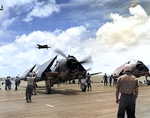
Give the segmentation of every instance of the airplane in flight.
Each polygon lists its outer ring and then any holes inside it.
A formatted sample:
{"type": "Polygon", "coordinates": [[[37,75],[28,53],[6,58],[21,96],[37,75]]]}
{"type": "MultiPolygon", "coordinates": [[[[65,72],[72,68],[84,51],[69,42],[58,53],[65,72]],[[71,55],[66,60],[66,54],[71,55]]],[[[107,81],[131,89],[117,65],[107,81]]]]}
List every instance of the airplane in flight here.
{"type": "MultiPolygon", "coordinates": [[[[66,56],[64,53],[57,49],[57,50],[54,51],[59,54],[65,58],[58,61],[56,60],[58,55],[57,55],[43,64],[39,66],[35,65],[24,72],[21,77],[22,81],[24,78],[24,81],[30,72],[35,72],[37,76],[37,78],[35,80],[36,82],[41,81],[45,81],[46,91],[47,94],[50,94],[51,92],[51,87],[55,84],[62,82],[66,82],[70,80],[79,79],[80,77],[80,79],[86,76],[87,72],[87,71],[83,66],[82,64],[87,63],[89,63],[91,61],[91,57],[89,57],[81,61],[79,61],[73,56],[69,56],[71,55],[66,56]],[[54,66],[52,70],[52,68],[53,64],[54,66]],[[55,61],[55,65],[54,63],[55,61]]],[[[84,93],[86,90],[86,85],[83,85],[86,83],[81,83],[81,88],[84,93]]],[[[94,74],[98,74],[100,73],[96,73],[94,74]]]]}
{"type": "MultiPolygon", "coordinates": [[[[132,65],[132,69],[131,73],[136,77],[138,78],[142,76],[145,76],[146,80],[146,82],[148,82],[147,77],[150,76],[149,70],[147,66],[141,61],[136,61],[138,62],[130,65],[132,65]]],[[[114,78],[118,78],[120,76],[124,74],[124,69],[123,69],[125,64],[130,64],[130,61],[129,61],[124,64],[115,69],[115,71],[113,73],[114,78]]]]}
{"type": "Polygon", "coordinates": [[[52,48],[47,46],[49,45],[43,45],[37,44],[38,47],[35,48],[41,49],[45,49],[52,48]]]}
{"type": "Polygon", "coordinates": [[[2,4],[0,10],[3,10],[3,6],[2,4]]]}

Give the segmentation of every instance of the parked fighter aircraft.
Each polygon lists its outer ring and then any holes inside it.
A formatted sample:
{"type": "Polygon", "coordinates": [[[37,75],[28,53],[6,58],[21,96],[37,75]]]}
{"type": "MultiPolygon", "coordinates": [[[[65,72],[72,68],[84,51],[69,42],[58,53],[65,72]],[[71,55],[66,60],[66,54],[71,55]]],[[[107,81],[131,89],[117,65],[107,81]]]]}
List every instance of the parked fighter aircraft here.
{"type": "MultiPolygon", "coordinates": [[[[149,74],[149,70],[144,64],[142,61],[136,61],[138,62],[134,64],[130,64],[132,65],[132,71],[131,71],[134,76],[138,78],[142,76],[148,76],[149,74]]],[[[117,68],[113,73],[113,76],[117,76],[118,77],[124,74],[123,72],[124,68],[123,70],[125,64],[129,64],[130,62],[130,61],[126,63],[117,68]]]]}
{"type": "Polygon", "coordinates": [[[52,48],[47,46],[49,45],[43,45],[37,44],[38,47],[36,48],[41,49],[47,48],[45,49],[52,48]]]}
{"type": "Polygon", "coordinates": [[[88,61],[91,59],[87,59],[87,58],[82,61],[79,62],[74,56],[70,56],[70,55],[67,56],[60,51],[61,50],[56,50],[56,52],[66,58],[59,60],[61,61],[56,61],[56,64],[55,64],[53,69],[51,69],[53,64],[57,57],[57,55],[48,61],[43,64],[39,66],[35,65],[24,72],[24,73],[21,77],[21,79],[25,79],[29,73],[30,72],[35,72],[37,76],[36,80],[35,80],[36,82],[45,80],[46,90],[46,91],[48,94],[51,93],[51,87],[55,84],[61,82],[65,82],[69,80],[71,80],[77,78],[83,78],[83,74],[84,76],[86,73],[86,69],[81,65],[84,63],[90,62],[88,61]]]}

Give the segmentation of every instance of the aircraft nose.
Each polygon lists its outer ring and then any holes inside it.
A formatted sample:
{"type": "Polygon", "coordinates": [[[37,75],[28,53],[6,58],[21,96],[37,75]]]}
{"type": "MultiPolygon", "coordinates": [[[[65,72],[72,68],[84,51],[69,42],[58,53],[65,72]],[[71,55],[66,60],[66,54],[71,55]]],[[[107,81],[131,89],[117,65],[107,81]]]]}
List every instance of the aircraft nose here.
{"type": "Polygon", "coordinates": [[[69,59],[67,62],[67,66],[69,70],[70,69],[73,73],[76,69],[77,71],[78,66],[78,62],[77,61],[73,59],[69,59]]]}
{"type": "Polygon", "coordinates": [[[139,72],[148,72],[149,71],[147,67],[141,64],[137,64],[136,67],[137,68],[139,72]]]}

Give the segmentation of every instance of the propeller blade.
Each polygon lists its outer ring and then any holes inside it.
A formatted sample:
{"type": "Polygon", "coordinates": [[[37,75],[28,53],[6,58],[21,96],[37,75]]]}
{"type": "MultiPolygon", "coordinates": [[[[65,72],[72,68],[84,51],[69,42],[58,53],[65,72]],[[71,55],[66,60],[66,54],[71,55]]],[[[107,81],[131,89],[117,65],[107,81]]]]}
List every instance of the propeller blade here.
{"type": "Polygon", "coordinates": [[[55,52],[64,57],[67,58],[67,57],[63,52],[58,49],[55,49],[55,52]]]}
{"type": "Polygon", "coordinates": [[[86,70],[87,71],[89,71],[93,69],[91,67],[86,70]]]}
{"type": "Polygon", "coordinates": [[[89,56],[87,57],[81,61],[80,62],[81,64],[86,63],[91,63],[92,62],[92,58],[93,57],[89,56]]]}

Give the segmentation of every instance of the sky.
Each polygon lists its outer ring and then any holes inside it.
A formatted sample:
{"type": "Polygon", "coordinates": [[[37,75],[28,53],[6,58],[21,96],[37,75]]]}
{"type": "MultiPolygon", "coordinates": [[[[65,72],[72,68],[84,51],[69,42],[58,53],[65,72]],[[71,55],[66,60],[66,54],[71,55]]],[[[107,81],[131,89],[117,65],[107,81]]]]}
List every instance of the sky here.
{"type": "MultiPolygon", "coordinates": [[[[19,74],[22,75],[24,71],[36,64],[42,64],[57,55],[54,50],[58,48],[62,51],[67,55],[73,55],[80,61],[91,54],[93,63],[82,65],[87,69],[91,67],[90,73],[97,72],[101,72],[110,74],[114,72],[117,67],[131,60],[131,63],[135,63],[139,60],[149,67],[150,67],[149,51],[150,49],[150,7],[150,0],[79,0],[10,0],[0,0],[0,5],[3,5],[3,10],[0,11],[0,77],[13,76],[13,77],[19,74]],[[51,48],[47,50],[43,49],[40,50],[36,48],[36,44],[48,44],[51,48]]],[[[57,59],[62,59],[63,57],[59,55],[57,59]]]]}

